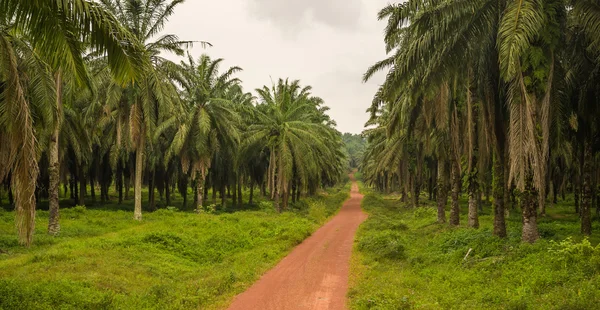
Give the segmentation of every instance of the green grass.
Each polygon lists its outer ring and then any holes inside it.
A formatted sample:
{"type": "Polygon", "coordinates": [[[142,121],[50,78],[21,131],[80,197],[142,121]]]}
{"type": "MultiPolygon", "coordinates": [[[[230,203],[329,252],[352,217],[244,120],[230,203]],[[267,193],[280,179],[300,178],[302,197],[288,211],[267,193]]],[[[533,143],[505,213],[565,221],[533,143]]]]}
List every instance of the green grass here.
{"type": "Polygon", "coordinates": [[[348,197],[349,185],[319,194],[317,198],[305,199],[293,206],[289,212],[278,214],[267,201],[260,202],[248,211],[214,214],[199,214],[162,209],[156,212],[145,212],[143,222],[134,222],[130,211],[116,210],[114,205],[90,208],[78,207],[61,210],[61,234],[57,237],[46,236],[48,214],[45,210],[37,213],[35,242],[30,249],[18,247],[14,229],[14,212],[0,211],[0,309],[223,309],[234,296],[247,288],[298,244],[313,232],[338,210],[344,200],[348,197]]]}
{"type": "MultiPolygon", "coordinates": [[[[490,207],[486,207],[480,218],[481,227],[478,231],[464,227],[456,228],[436,224],[436,211],[430,201],[430,206],[416,209],[407,208],[391,197],[385,197],[367,190],[363,206],[370,216],[359,229],[352,262],[351,287],[348,293],[351,309],[596,309],[600,303],[600,254],[599,237],[600,225],[594,221],[594,235],[588,241],[580,236],[578,217],[574,214],[572,205],[567,202],[549,208],[547,217],[539,219],[539,227],[543,239],[533,245],[520,243],[520,215],[517,210],[512,211],[508,221],[508,238],[504,240],[492,236],[492,219],[490,207]],[[470,248],[472,252],[464,259],[470,248]]],[[[466,223],[466,214],[462,214],[461,223],[466,223]]],[[[461,208],[466,212],[466,201],[461,208]]]]}

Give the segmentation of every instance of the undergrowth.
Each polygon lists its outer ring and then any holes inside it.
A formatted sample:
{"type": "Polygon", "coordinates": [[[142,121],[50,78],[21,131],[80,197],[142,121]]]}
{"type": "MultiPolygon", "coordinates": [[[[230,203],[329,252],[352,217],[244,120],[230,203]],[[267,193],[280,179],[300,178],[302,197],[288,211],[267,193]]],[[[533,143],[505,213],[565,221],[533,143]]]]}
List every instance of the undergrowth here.
{"type": "MultiPolygon", "coordinates": [[[[568,203],[548,207],[548,216],[539,220],[542,239],[533,245],[520,243],[521,224],[518,210],[513,210],[508,220],[508,238],[502,239],[492,236],[493,217],[489,206],[485,206],[480,218],[481,228],[476,230],[463,227],[451,228],[446,224],[437,224],[434,203],[425,201],[425,206],[415,209],[407,207],[396,200],[367,190],[362,207],[369,213],[369,217],[359,229],[352,262],[351,287],[348,294],[351,309],[596,309],[600,303],[600,250],[598,235],[600,225],[594,224],[594,235],[589,239],[580,237],[577,217],[568,203]]],[[[462,205],[461,223],[466,223],[466,200],[462,205]]]]}
{"type": "Polygon", "coordinates": [[[197,214],[171,208],[145,213],[143,222],[133,222],[131,212],[97,206],[91,209],[80,207],[61,209],[61,233],[57,238],[45,235],[49,213],[42,211],[37,212],[35,243],[30,249],[19,247],[14,233],[14,212],[0,211],[0,309],[220,309],[225,307],[234,295],[245,290],[267,270],[272,267],[296,245],[300,243],[337,211],[348,195],[349,185],[320,193],[317,198],[303,199],[281,214],[277,213],[270,202],[258,202],[247,211],[212,214],[208,212],[197,214]]]}

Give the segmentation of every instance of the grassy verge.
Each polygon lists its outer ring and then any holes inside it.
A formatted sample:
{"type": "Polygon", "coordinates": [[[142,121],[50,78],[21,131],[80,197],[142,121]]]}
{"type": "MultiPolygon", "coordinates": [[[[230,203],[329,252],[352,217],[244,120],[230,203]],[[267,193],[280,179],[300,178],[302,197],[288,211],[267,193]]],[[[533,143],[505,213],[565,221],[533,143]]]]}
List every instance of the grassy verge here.
{"type": "MultiPolygon", "coordinates": [[[[596,309],[600,303],[600,250],[598,234],[600,227],[596,221],[594,227],[595,235],[589,240],[580,238],[578,219],[568,202],[548,209],[548,216],[538,221],[543,239],[532,245],[520,243],[520,217],[517,211],[512,211],[508,221],[508,238],[504,240],[492,236],[492,216],[487,206],[480,218],[481,229],[456,228],[435,224],[436,212],[433,206],[414,209],[404,207],[397,200],[367,191],[362,205],[370,215],[367,221],[360,227],[353,255],[351,288],[349,292],[351,309],[596,309]]],[[[466,223],[466,214],[462,214],[461,222],[466,223]]]]}
{"type": "Polygon", "coordinates": [[[48,213],[44,211],[38,212],[35,245],[28,249],[19,247],[14,233],[14,212],[0,211],[0,309],[220,309],[227,305],[231,298],[248,287],[299,243],[313,232],[338,210],[344,200],[348,197],[349,185],[319,194],[317,198],[306,199],[294,205],[290,211],[279,214],[272,210],[271,203],[259,202],[255,210],[217,214],[196,214],[163,209],[152,213],[146,213],[143,222],[133,222],[131,212],[111,209],[75,207],[61,211],[61,235],[55,238],[45,235],[48,213]]]}

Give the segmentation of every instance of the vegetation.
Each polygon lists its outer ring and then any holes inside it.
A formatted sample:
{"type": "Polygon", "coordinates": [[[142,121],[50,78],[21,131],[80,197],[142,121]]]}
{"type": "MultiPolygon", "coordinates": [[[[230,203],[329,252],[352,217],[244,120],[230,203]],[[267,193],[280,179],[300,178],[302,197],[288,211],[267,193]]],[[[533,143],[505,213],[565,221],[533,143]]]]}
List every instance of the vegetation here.
{"type": "Polygon", "coordinates": [[[369,68],[363,78],[369,81],[377,71],[387,70],[387,77],[373,98],[367,128],[361,135],[341,134],[327,112],[326,103],[298,80],[282,78],[251,93],[243,89],[239,67],[221,68],[224,59],[189,54],[188,48],[196,43],[209,48],[209,42],[184,40],[162,31],[182,0],[0,0],[0,184],[0,251],[0,308],[162,308],[221,307],[338,210],[347,193],[333,188],[345,181],[345,170],[357,168],[369,190],[363,204],[371,216],[359,231],[354,268],[356,277],[350,295],[353,308],[593,308],[600,300],[600,248],[597,234],[600,217],[600,57],[600,3],[596,0],[411,0],[385,6],[377,17],[388,22],[383,36],[388,57],[369,68]],[[165,58],[165,53],[175,54],[178,62],[165,58]]]}
{"type": "Polygon", "coordinates": [[[400,4],[390,4],[380,11],[379,18],[387,21],[384,40],[389,57],[369,68],[364,77],[367,81],[378,70],[388,70],[387,78],[377,93],[369,110],[371,117],[365,134],[369,143],[361,169],[366,183],[386,192],[399,191],[405,203],[410,196],[413,207],[420,206],[420,193],[426,189],[430,200],[437,200],[437,222],[460,226],[461,193],[468,197],[468,227],[480,228],[479,210],[483,200],[494,203],[494,236],[507,238],[506,208],[514,200],[520,205],[522,220],[522,241],[533,243],[540,238],[539,219],[546,217],[550,205],[557,205],[560,196],[574,195],[573,213],[579,214],[581,234],[592,234],[592,209],[596,207],[596,217],[600,212],[597,166],[599,146],[597,137],[600,54],[600,7],[596,1],[581,0],[467,1],[446,0],[438,1],[410,0],[400,4]],[[451,207],[448,219],[445,211],[450,193],[451,207]]]}
{"type": "MultiPolygon", "coordinates": [[[[419,208],[412,208],[409,203],[399,205],[397,196],[386,196],[363,188],[366,195],[361,206],[370,214],[365,223],[359,228],[352,265],[353,280],[348,294],[351,309],[539,309],[594,309],[600,300],[600,252],[599,239],[596,235],[589,239],[577,236],[579,231],[578,216],[572,212],[572,200],[549,209],[546,217],[540,218],[539,229],[542,239],[534,244],[522,243],[520,234],[521,219],[516,211],[507,218],[507,238],[492,236],[494,216],[491,208],[485,207],[480,214],[480,229],[476,230],[466,227],[454,228],[436,223],[437,211],[435,202],[429,202],[419,208]]],[[[462,209],[460,216],[461,220],[467,220],[469,211],[462,209]]],[[[460,199],[461,206],[468,203],[466,199],[460,199]]],[[[597,222],[593,224],[595,229],[600,228],[597,222]]]]}
{"type": "Polygon", "coordinates": [[[364,76],[367,81],[378,71],[387,70],[387,77],[376,94],[369,110],[371,117],[363,134],[368,142],[360,170],[368,190],[362,206],[371,214],[358,233],[353,270],[355,277],[349,295],[353,309],[380,309],[441,308],[481,309],[500,308],[587,309],[596,307],[600,299],[598,292],[600,273],[598,236],[600,209],[598,182],[598,106],[600,55],[600,7],[597,1],[577,0],[570,1],[411,0],[388,5],[379,12],[379,19],[388,21],[383,41],[390,56],[368,69],[364,76]]]}
{"type": "Polygon", "coordinates": [[[352,169],[358,168],[361,165],[367,143],[364,137],[361,135],[346,133],[342,134],[342,139],[344,143],[344,148],[346,157],[348,160],[348,166],[352,169]]]}
{"type": "MultiPolygon", "coordinates": [[[[116,204],[95,208],[76,207],[61,210],[61,238],[45,234],[44,224],[50,214],[46,211],[37,212],[36,242],[29,248],[22,248],[12,235],[14,216],[12,212],[0,211],[0,309],[11,309],[222,309],[236,295],[247,288],[295,246],[305,239],[339,209],[348,196],[349,185],[329,189],[312,198],[290,205],[289,211],[280,213],[275,210],[268,197],[260,198],[255,206],[245,206],[244,211],[230,213],[230,210],[212,210],[208,205],[201,214],[177,211],[174,207],[146,214],[143,222],[132,221],[130,210],[124,211],[116,204]]],[[[133,201],[128,205],[133,210],[133,201]]],[[[178,196],[176,203],[182,202],[178,196]]]]}
{"type": "Polygon", "coordinates": [[[36,207],[47,205],[49,210],[47,232],[55,237],[61,235],[60,208],[77,205],[112,204],[115,197],[124,209],[133,192],[133,219],[142,221],[142,212],[173,206],[176,189],[183,199],[179,209],[188,211],[188,191],[192,189],[194,209],[199,213],[206,207],[209,193],[213,196],[210,205],[216,205],[217,192],[221,198],[219,209],[227,209],[228,200],[239,209],[244,205],[244,192],[250,205],[254,203],[254,188],[260,189],[261,196],[269,196],[280,213],[289,207],[289,200],[296,202],[340,181],[344,173],[341,133],[336,130],[322,99],[311,94],[311,88],[295,80],[279,80],[277,84],[256,90],[258,98],[243,90],[241,82],[235,75],[241,68],[220,69],[221,60],[204,55],[196,58],[185,51],[193,44],[211,46],[208,42],[185,41],[172,34],[163,34],[163,28],[182,0],[74,0],[64,1],[48,0],[32,1],[0,0],[0,181],[8,198],[7,210],[14,207],[19,244],[32,245],[36,219],[36,207]],[[178,63],[163,57],[165,52],[188,57],[178,63]],[[115,195],[108,194],[114,184],[115,195]]]}

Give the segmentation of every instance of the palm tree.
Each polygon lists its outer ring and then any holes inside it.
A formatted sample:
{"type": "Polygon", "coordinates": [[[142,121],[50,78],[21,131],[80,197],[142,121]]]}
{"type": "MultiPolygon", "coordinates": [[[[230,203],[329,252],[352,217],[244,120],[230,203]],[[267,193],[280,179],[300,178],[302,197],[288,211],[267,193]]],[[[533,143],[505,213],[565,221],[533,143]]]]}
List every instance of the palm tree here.
{"type": "MultiPolygon", "coordinates": [[[[185,48],[193,42],[179,40],[177,36],[170,34],[162,35],[153,40],[162,30],[169,17],[173,14],[175,7],[183,2],[183,0],[101,0],[103,7],[112,12],[128,31],[132,34],[135,44],[141,47],[136,57],[143,60],[143,76],[135,84],[128,84],[123,87],[121,96],[114,96],[120,101],[109,103],[114,107],[120,106],[121,98],[126,98],[126,107],[118,110],[126,114],[116,116],[117,120],[125,119],[129,128],[129,133],[131,149],[135,152],[134,213],[134,219],[142,220],[142,205],[141,196],[142,180],[145,159],[144,154],[149,147],[157,125],[166,118],[170,111],[169,107],[175,106],[179,99],[176,88],[168,76],[176,65],[161,56],[161,52],[169,52],[182,56],[185,48]]],[[[115,126],[117,132],[123,129],[119,126],[115,126]]]]}
{"type": "Polygon", "coordinates": [[[35,188],[39,171],[37,160],[41,149],[37,139],[45,139],[38,134],[43,132],[43,128],[50,125],[53,121],[55,115],[50,107],[53,99],[54,90],[48,66],[38,55],[30,44],[19,36],[13,25],[0,22],[0,178],[2,180],[9,176],[16,209],[16,220],[20,243],[28,246],[32,243],[35,220],[35,207],[36,203],[35,188]]]}
{"type": "Polygon", "coordinates": [[[485,0],[465,2],[459,1],[414,1],[396,5],[389,5],[380,12],[380,18],[388,18],[385,40],[388,51],[396,50],[389,58],[377,64],[366,73],[366,79],[377,71],[393,65],[382,92],[393,99],[401,85],[436,85],[457,75],[463,75],[463,63],[471,63],[477,70],[475,76],[478,80],[476,91],[483,98],[482,105],[491,141],[495,141],[495,179],[496,221],[495,233],[501,236],[505,235],[502,205],[505,189],[502,163],[506,161],[509,165],[508,181],[514,181],[523,193],[523,241],[534,242],[537,238],[535,203],[543,201],[545,184],[545,165],[541,164],[548,158],[549,125],[548,120],[555,62],[554,53],[566,14],[560,1],[491,1],[485,0]],[[502,111],[506,101],[509,114],[502,111]],[[509,156],[505,161],[505,149],[509,156]],[[511,117],[507,123],[505,116],[511,117]]]}
{"type": "MultiPolygon", "coordinates": [[[[61,85],[61,74],[73,74],[81,84],[85,84],[88,79],[82,56],[84,46],[81,42],[88,42],[97,53],[106,53],[111,68],[119,81],[132,80],[135,74],[136,60],[130,56],[137,48],[130,40],[129,34],[121,28],[114,16],[104,10],[96,2],[81,0],[73,0],[68,3],[61,1],[33,1],[1,0],[0,5],[0,19],[2,23],[4,43],[3,48],[5,63],[4,69],[10,86],[5,94],[4,101],[14,109],[20,109],[18,118],[10,118],[11,123],[8,127],[19,128],[20,132],[12,131],[11,136],[28,146],[12,153],[9,163],[14,163],[13,184],[16,194],[15,199],[17,207],[17,221],[19,228],[20,242],[27,245],[31,244],[35,211],[35,199],[33,195],[37,173],[37,163],[35,134],[31,129],[33,125],[23,87],[12,74],[18,73],[16,69],[17,60],[12,45],[17,37],[8,34],[7,27],[10,20],[10,28],[17,29],[16,33],[28,39],[32,49],[39,51],[39,55],[56,74],[56,86],[61,85]]],[[[51,170],[53,185],[57,185],[56,151],[58,147],[51,145],[51,170]]],[[[60,106],[61,102],[60,87],[55,87],[58,93],[55,100],[58,112],[55,122],[55,134],[60,123],[60,106]]],[[[57,186],[52,191],[51,207],[53,218],[58,218],[58,204],[56,200],[57,186]]],[[[53,137],[52,142],[58,141],[58,137],[53,137]]]]}
{"type": "Polygon", "coordinates": [[[319,98],[310,95],[310,87],[301,88],[300,82],[296,80],[291,82],[280,79],[277,84],[270,88],[266,87],[257,90],[261,102],[257,107],[255,123],[248,127],[245,138],[247,148],[265,149],[269,152],[268,187],[274,200],[275,208],[280,211],[287,207],[291,186],[291,181],[296,177],[300,186],[305,188],[310,180],[321,181],[324,173],[333,173],[337,170],[328,171],[324,168],[328,165],[335,167],[342,167],[341,135],[332,129],[323,117],[324,111],[319,109],[323,101],[319,98]],[[280,200],[283,196],[283,205],[280,209],[280,200]]]}
{"type": "Polygon", "coordinates": [[[184,107],[177,120],[177,130],[170,148],[170,153],[180,156],[181,160],[183,173],[190,174],[192,178],[196,180],[196,187],[197,200],[196,210],[201,211],[204,200],[204,188],[208,171],[215,152],[223,148],[235,148],[239,143],[239,128],[240,120],[233,104],[226,96],[229,89],[238,84],[239,80],[232,75],[242,70],[238,67],[233,67],[220,74],[219,67],[223,59],[212,60],[208,55],[203,55],[196,61],[188,54],[188,61],[181,63],[181,67],[174,78],[183,88],[182,98],[183,96],[184,107]]]}

